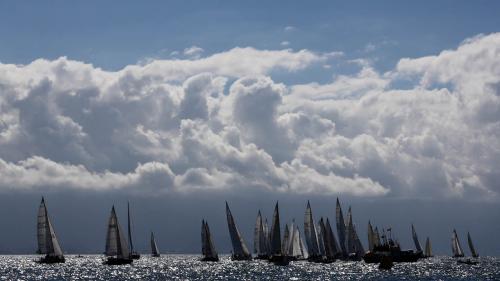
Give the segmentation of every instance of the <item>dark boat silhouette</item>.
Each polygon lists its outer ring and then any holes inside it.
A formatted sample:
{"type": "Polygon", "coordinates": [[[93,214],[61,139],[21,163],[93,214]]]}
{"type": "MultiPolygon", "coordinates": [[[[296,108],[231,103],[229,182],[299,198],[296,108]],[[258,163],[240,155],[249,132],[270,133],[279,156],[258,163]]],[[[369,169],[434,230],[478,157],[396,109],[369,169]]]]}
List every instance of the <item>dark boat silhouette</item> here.
{"type": "Polygon", "coordinates": [[[46,255],[35,261],[38,263],[52,264],[53,263],[64,263],[65,259],[55,233],[51,222],[49,217],[44,198],[42,197],[38,213],[37,220],[37,228],[38,248],[37,253],[46,255]]]}

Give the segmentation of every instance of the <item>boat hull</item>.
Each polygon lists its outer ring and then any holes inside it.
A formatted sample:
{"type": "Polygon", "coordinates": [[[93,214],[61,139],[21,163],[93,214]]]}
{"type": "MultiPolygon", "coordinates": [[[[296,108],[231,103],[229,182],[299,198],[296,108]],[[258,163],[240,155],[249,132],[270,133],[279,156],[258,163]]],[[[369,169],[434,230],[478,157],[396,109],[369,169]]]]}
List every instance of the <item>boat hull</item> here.
{"type": "Polygon", "coordinates": [[[106,265],[120,265],[131,264],[133,261],[133,259],[127,258],[129,259],[123,258],[118,258],[110,257],[103,263],[106,265]]]}
{"type": "Polygon", "coordinates": [[[218,262],[219,260],[219,258],[217,257],[205,257],[203,258],[199,261],[208,262],[218,262]]]}
{"type": "Polygon", "coordinates": [[[404,262],[415,262],[422,257],[421,253],[418,252],[416,253],[412,251],[394,251],[390,252],[369,252],[367,253],[363,256],[363,260],[367,263],[380,263],[384,257],[389,257],[393,260],[392,261],[397,263],[404,262]]]}
{"type": "Polygon", "coordinates": [[[271,262],[275,265],[283,266],[287,266],[288,265],[290,261],[288,257],[286,256],[276,255],[278,256],[271,256],[269,260],[271,262]]]}
{"type": "Polygon", "coordinates": [[[129,259],[134,259],[136,260],[141,258],[139,257],[141,257],[139,253],[135,252],[131,252],[133,253],[130,253],[129,257],[131,258],[129,259]]]}
{"type": "Polygon", "coordinates": [[[43,257],[38,260],[36,260],[37,263],[46,264],[63,263],[65,263],[65,257],[63,256],[52,256],[46,255],[48,256],[43,257]]]}

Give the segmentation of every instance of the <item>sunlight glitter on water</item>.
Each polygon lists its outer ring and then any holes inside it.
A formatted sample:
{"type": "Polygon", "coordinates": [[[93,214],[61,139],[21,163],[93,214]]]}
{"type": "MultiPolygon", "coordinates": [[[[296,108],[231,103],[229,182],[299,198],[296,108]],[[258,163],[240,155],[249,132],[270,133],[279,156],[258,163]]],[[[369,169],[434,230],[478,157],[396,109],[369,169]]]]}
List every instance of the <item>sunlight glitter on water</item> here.
{"type": "Polygon", "coordinates": [[[337,262],[330,264],[316,264],[303,261],[293,262],[287,267],[275,266],[267,262],[259,260],[248,262],[232,262],[228,256],[223,256],[220,263],[208,263],[200,262],[198,256],[192,255],[164,255],[159,258],[144,256],[131,265],[117,266],[107,266],[102,264],[103,259],[102,255],[92,255],[81,257],[69,255],[65,264],[45,265],[33,263],[35,256],[0,256],[0,280],[382,280],[500,280],[500,258],[482,257],[479,264],[474,266],[457,264],[455,259],[447,257],[437,257],[420,261],[416,263],[404,263],[396,264],[391,271],[380,271],[376,265],[362,262],[337,262]]]}

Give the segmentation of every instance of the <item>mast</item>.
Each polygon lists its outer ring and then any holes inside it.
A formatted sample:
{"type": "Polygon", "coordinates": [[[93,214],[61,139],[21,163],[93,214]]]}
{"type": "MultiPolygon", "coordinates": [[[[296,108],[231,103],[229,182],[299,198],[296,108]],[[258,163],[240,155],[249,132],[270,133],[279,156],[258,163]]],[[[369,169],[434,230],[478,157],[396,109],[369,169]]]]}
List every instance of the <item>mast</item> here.
{"type": "Polygon", "coordinates": [[[130,211],[129,204],[129,200],[127,203],[127,207],[128,225],[128,236],[130,251],[134,253],[132,240],[131,227],[130,211]]]}
{"type": "Polygon", "coordinates": [[[250,252],[249,252],[247,247],[244,242],[236,225],[233,217],[230,210],[227,201],[226,204],[226,215],[231,239],[233,248],[233,253],[236,258],[242,258],[246,259],[251,258],[250,252]]]}
{"type": "Polygon", "coordinates": [[[472,257],[476,258],[479,257],[479,256],[475,249],[469,232],[467,234],[468,238],[468,242],[469,248],[471,252],[472,257]]]}
{"type": "Polygon", "coordinates": [[[416,249],[417,252],[422,252],[422,249],[420,244],[418,238],[416,231],[413,224],[411,225],[412,229],[412,235],[413,239],[416,249]]]}

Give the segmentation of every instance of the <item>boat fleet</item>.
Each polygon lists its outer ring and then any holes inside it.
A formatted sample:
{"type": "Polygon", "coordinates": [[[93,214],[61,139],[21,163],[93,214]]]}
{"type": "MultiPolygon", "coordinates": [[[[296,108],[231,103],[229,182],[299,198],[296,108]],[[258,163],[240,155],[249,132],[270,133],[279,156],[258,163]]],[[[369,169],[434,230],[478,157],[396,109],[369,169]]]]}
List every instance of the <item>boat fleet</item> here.
{"type": "MultiPolygon", "coordinates": [[[[299,225],[293,220],[285,225],[282,236],[278,201],[275,205],[271,223],[258,211],[254,229],[253,256],[239,230],[228,203],[226,201],[226,217],[232,248],[231,259],[235,261],[248,261],[253,259],[266,260],[277,265],[288,265],[291,261],[304,260],[316,263],[331,263],[337,260],[362,261],[369,263],[379,263],[380,268],[390,268],[394,262],[415,262],[420,259],[432,257],[432,247],[429,237],[426,238],[425,248],[421,247],[415,227],[411,224],[412,236],[416,249],[402,250],[398,240],[393,237],[391,227],[380,230],[369,221],[367,230],[368,247],[366,251],[358,235],[358,231],[353,221],[353,211],[349,208],[345,218],[338,197],[336,204],[336,236],[329,218],[320,218],[316,224],[310,202],[308,200],[304,216],[303,237],[301,234],[299,225]]],[[[111,265],[130,264],[141,257],[134,249],[133,245],[130,208],[127,203],[127,234],[122,230],[114,206],[111,209],[106,235],[105,258],[102,264],[111,265]]],[[[65,258],[48,214],[45,199],[42,197],[37,216],[37,232],[38,248],[37,253],[43,255],[35,262],[40,263],[65,263],[65,258]]],[[[207,221],[203,219],[201,227],[201,248],[202,256],[201,261],[212,262],[220,261],[207,221]]],[[[466,234],[472,258],[463,259],[465,255],[455,228],[452,233],[451,245],[453,257],[458,258],[457,262],[465,264],[477,264],[478,253],[474,247],[470,233],[466,234]]],[[[153,232],[150,233],[151,257],[159,257],[160,253],[153,232]]]]}

